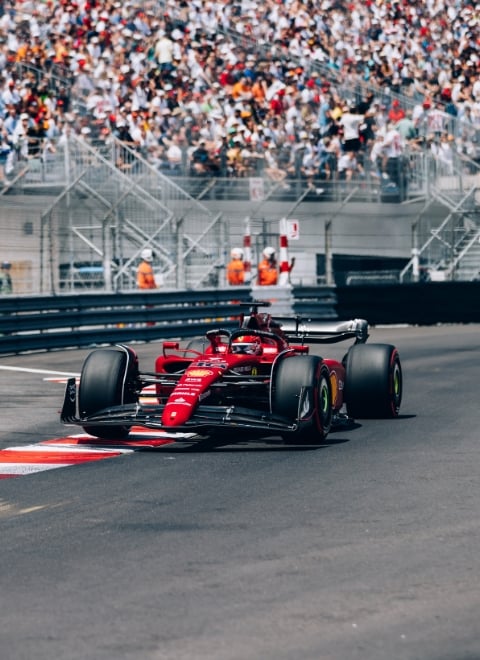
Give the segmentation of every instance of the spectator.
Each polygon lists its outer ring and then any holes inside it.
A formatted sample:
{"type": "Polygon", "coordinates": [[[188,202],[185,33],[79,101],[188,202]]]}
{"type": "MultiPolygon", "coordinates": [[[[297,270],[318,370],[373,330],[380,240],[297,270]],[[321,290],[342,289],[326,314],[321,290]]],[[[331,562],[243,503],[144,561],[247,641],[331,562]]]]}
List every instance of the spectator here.
{"type": "Polygon", "coordinates": [[[165,137],[164,141],[167,145],[166,155],[166,159],[168,164],[168,168],[167,173],[171,175],[174,174],[180,174],[182,166],[183,158],[182,150],[180,144],[180,140],[178,135],[174,135],[171,139],[165,137]]]}
{"type": "Polygon", "coordinates": [[[170,74],[174,68],[173,64],[174,44],[171,38],[167,35],[163,29],[160,29],[157,34],[158,39],[155,45],[154,52],[156,58],[162,74],[170,74]]]}
{"type": "MultiPolygon", "coordinates": [[[[60,126],[61,117],[75,107],[72,101],[88,102],[85,119],[88,124],[104,112],[119,116],[119,108],[130,106],[128,112],[155,111],[162,138],[170,139],[179,125],[173,112],[188,110],[198,125],[198,132],[181,145],[186,149],[198,143],[198,135],[210,140],[203,132],[212,109],[244,120],[243,113],[251,112],[250,134],[257,135],[261,126],[272,131],[273,140],[279,147],[286,134],[294,138],[302,130],[312,133],[311,119],[323,135],[334,136],[341,111],[343,90],[358,90],[365,80],[376,89],[376,96],[384,103],[391,92],[409,94],[413,101],[429,95],[434,110],[441,109],[445,117],[432,112],[427,132],[440,136],[445,130],[458,137],[453,129],[461,115],[468,132],[476,112],[467,115],[458,107],[476,104],[480,98],[477,54],[478,28],[474,8],[465,4],[424,3],[420,11],[414,3],[309,3],[299,10],[296,2],[257,4],[252,12],[240,11],[230,3],[194,7],[191,3],[167,2],[166,12],[154,3],[141,12],[137,3],[50,3],[23,3],[12,1],[0,19],[0,71],[0,115],[28,113],[38,123],[31,101],[47,105],[52,123],[60,126]],[[32,75],[33,86],[20,85],[18,72],[24,64],[38,68],[38,83],[32,75]],[[48,93],[47,80],[65,80],[65,84],[48,93]],[[319,61],[326,67],[323,81],[315,70],[319,61]],[[261,44],[270,44],[271,53],[263,54],[261,44]],[[445,40],[438,37],[447,30],[445,40]]],[[[344,126],[345,150],[356,147],[357,133],[344,126]]],[[[360,150],[375,140],[359,127],[360,150]]],[[[389,113],[407,112],[406,102],[393,102],[389,113]]],[[[151,160],[159,158],[155,146],[147,145],[144,155],[151,160]]],[[[364,115],[368,107],[351,99],[358,110],[352,114],[364,115]]],[[[382,128],[383,117],[377,113],[375,132],[382,128]]],[[[75,133],[80,133],[81,113],[76,114],[75,133]]]]}
{"type": "Polygon", "coordinates": [[[137,146],[131,134],[128,126],[126,121],[122,118],[118,118],[116,121],[114,131],[114,135],[127,146],[133,148],[137,146]]]}
{"type": "Polygon", "coordinates": [[[396,128],[400,134],[403,140],[407,142],[416,138],[417,136],[417,131],[414,123],[412,119],[412,111],[408,110],[405,114],[403,118],[396,122],[396,128]]]}
{"type": "Polygon", "coordinates": [[[269,141],[264,155],[265,161],[264,171],[268,178],[274,183],[280,185],[281,188],[287,190],[291,187],[285,181],[287,175],[287,171],[279,166],[277,148],[275,144],[271,141],[269,141]]]}
{"type": "Polygon", "coordinates": [[[380,178],[384,173],[386,178],[387,176],[385,169],[386,165],[384,141],[384,136],[380,133],[378,133],[375,138],[375,140],[370,151],[369,159],[370,161],[372,173],[375,176],[380,178]]]}
{"type": "Polygon", "coordinates": [[[338,122],[342,130],[343,140],[343,150],[346,152],[357,152],[361,149],[360,132],[360,128],[364,121],[364,115],[356,113],[353,104],[343,106],[342,110],[342,114],[338,122]]]}
{"type": "Polygon", "coordinates": [[[12,135],[12,141],[16,151],[17,155],[20,160],[27,160],[29,155],[29,139],[28,135],[30,127],[30,116],[26,113],[22,113],[20,116],[20,121],[16,125],[12,135]]]}
{"type": "Polygon", "coordinates": [[[201,139],[191,155],[191,171],[194,176],[204,176],[210,172],[210,155],[208,149],[206,148],[206,144],[205,140],[201,139]]]}
{"type": "Polygon", "coordinates": [[[454,152],[452,148],[453,139],[453,135],[445,133],[441,136],[440,140],[432,151],[439,165],[439,174],[449,175],[453,174],[454,168],[454,152]]]}
{"type": "MultiPolygon", "coordinates": [[[[318,155],[318,151],[310,145],[310,148],[305,149],[303,155],[300,167],[300,172],[303,179],[305,179],[309,188],[313,188],[315,179],[319,176],[320,168],[320,159],[318,155]]],[[[316,188],[319,195],[324,190],[320,188],[316,188]]]]}
{"type": "Polygon", "coordinates": [[[239,248],[233,248],[231,251],[231,259],[227,266],[227,280],[229,285],[236,286],[242,286],[245,282],[245,268],[243,260],[243,250],[239,248]]]}
{"type": "Polygon", "coordinates": [[[327,136],[320,140],[317,146],[319,163],[318,164],[320,180],[331,180],[336,167],[336,158],[331,148],[331,138],[327,136]]]}
{"type": "Polygon", "coordinates": [[[5,106],[13,106],[15,107],[21,103],[21,96],[17,87],[15,79],[9,79],[7,83],[1,96],[1,100],[5,106]]]}
{"type": "Polygon", "coordinates": [[[10,137],[7,130],[3,125],[3,122],[0,118],[0,186],[4,186],[9,184],[9,182],[6,173],[6,167],[7,161],[12,150],[12,145],[10,141],[10,137]]]}
{"type": "Polygon", "coordinates": [[[238,177],[242,177],[246,176],[248,169],[243,157],[242,152],[244,147],[242,137],[239,135],[235,135],[232,139],[226,154],[227,158],[227,167],[229,176],[238,177]]]}
{"type": "Polygon", "coordinates": [[[398,188],[402,188],[403,182],[403,169],[404,141],[401,135],[393,123],[388,123],[387,128],[383,143],[385,158],[383,170],[388,176],[390,180],[397,184],[398,188]]]}
{"type": "Polygon", "coordinates": [[[439,139],[443,132],[448,128],[447,124],[449,117],[447,113],[443,109],[443,104],[439,100],[427,113],[427,127],[428,133],[432,134],[439,139]]]}
{"type": "Polygon", "coordinates": [[[137,285],[140,290],[149,290],[157,288],[152,264],[153,260],[153,253],[151,248],[144,248],[141,253],[141,261],[137,270],[137,285]]]}
{"type": "Polygon", "coordinates": [[[12,280],[10,272],[11,267],[11,263],[8,261],[3,261],[1,266],[0,277],[0,294],[11,294],[13,291],[13,287],[12,280]]]}
{"type": "Polygon", "coordinates": [[[278,270],[277,266],[276,253],[274,247],[268,246],[262,251],[263,259],[258,265],[258,285],[263,286],[276,285],[278,281],[278,270]]]}
{"type": "Polygon", "coordinates": [[[388,120],[393,123],[397,123],[405,117],[405,112],[403,108],[402,108],[398,99],[393,99],[392,106],[388,113],[388,120]]]}
{"type": "Polygon", "coordinates": [[[3,117],[3,124],[9,135],[13,136],[16,127],[20,120],[18,111],[16,105],[6,105],[3,117]]]}
{"type": "Polygon", "coordinates": [[[350,181],[364,175],[364,169],[362,165],[354,151],[347,151],[341,155],[338,161],[338,175],[340,180],[350,181]]]}

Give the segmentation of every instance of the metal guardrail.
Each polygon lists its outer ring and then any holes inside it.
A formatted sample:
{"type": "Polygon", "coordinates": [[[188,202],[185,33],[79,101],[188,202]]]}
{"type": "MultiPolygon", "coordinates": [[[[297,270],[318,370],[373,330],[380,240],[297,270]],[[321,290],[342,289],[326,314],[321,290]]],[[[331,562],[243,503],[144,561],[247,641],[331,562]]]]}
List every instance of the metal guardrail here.
{"type": "Polygon", "coordinates": [[[25,352],[118,343],[129,341],[145,341],[202,336],[213,325],[228,328],[237,327],[240,310],[235,303],[251,301],[251,291],[247,288],[237,288],[234,293],[230,290],[202,290],[201,294],[190,291],[179,291],[152,293],[70,295],[50,297],[7,297],[0,299],[0,354],[25,352]]]}
{"type": "MultiPolygon", "coordinates": [[[[143,292],[109,294],[101,293],[96,294],[0,298],[0,354],[59,349],[136,341],[146,342],[164,339],[181,339],[204,335],[207,330],[213,327],[234,328],[238,326],[240,311],[237,303],[251,303],[253,295],[270,301],[273,315],[285,315],[285,310],[278,307],[278,296],[273,296],[272,287],[266,287],[263,297],[259,291],[244,287],[220,290],[143,292]]],[[[297,303],[291,313],[323,319],[335,319],[335,293],[332,287],[308,287],[291,289],[288,293],[296,297],[297,303]]],[[[277,293],[281,293],[282,287],[278,287],[277,293]]]]}
{"type": "MultiPolygon", "coordinates": [[[[78,348],[129,342],[146,342],[203,336],[212,327],[234,328],[238,326],[240,311],[236,303],[252,301],[252,289],[242,287],[228,290],[180,291],[153,293],[67,295],[55,297],[7,297],[0,299],[0,355],[68,348],[78,348]]],[[[300,316],[323,320],[354,318],[366,318],[371,325],[397,323],[428,325],[439,323],[480,323],[480,282],[431,282],[423,283],[345,286],[339,287],[294,287],[291,292],[294,298],[293,313],[300,316]]]]}
{"type": "Polygon", "coordinates": [[[336,307],[337,303],[337,297],[335,287],[325,286],[314,286],[308,287],[305,286],[301,287],[293,287],[292,293],[293,297],[293,310],[295,314],[304,317],[321,318],[327,320],[333,320],[338,318],[336,307]]]}

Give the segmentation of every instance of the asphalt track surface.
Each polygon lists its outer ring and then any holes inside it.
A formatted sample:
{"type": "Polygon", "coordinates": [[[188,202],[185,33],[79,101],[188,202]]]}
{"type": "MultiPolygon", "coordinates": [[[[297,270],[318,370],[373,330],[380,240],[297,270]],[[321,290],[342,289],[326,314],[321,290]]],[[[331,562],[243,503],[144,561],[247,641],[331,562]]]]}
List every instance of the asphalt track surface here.
{"type": "MultiPolygon", "coordinates": [[[[331,433],[329,445],[315,448],[285,446],[275,438],[232,445],[177,443],[0,480],[0,657],[4,660],[247,660],[476,660],[480,659],[480,408],[479,404],[480,326],[469,325],[422,328],[376,328],[370,340],[397,344],[402,360],[406,390],[399,420],[365,420],[352,429],[331,433]]],[[[0,357],[0,463],[10,450],[66,437],[79,431],[58,422],[64,386],[47,378],[51,372],[78,373],[86,350],[0,357]]],[[[158,344],[137,346],[142,366],[150,369],[158,344]]]]}

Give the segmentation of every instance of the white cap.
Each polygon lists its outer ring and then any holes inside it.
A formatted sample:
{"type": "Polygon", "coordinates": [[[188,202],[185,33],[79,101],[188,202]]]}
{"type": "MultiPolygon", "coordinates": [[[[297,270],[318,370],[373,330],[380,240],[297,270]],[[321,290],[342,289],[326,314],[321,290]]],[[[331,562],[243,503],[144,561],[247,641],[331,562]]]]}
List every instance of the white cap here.
{"type": "Polygon", "coordinates": [[[276,249],[271,246],[267,246],[263,251],[263,253],[264,257],[268,258],[272,257],[275,253],[276,251],[274,250],[276,249]]]}
{"type": "Polygon", "coordinates": [[[231,257],[233,258],[242,259],[243,257],[243,250],[240,248],[232,248],[231,253],[231,257]]]}
{"type": "Polygon", "coordinates": [[[146,261],[149,262],[151,262],[153,260],[153,256],[152,249],[150,248],[146,248],[142,250],[141,254],[141,258],[146,261]]]}

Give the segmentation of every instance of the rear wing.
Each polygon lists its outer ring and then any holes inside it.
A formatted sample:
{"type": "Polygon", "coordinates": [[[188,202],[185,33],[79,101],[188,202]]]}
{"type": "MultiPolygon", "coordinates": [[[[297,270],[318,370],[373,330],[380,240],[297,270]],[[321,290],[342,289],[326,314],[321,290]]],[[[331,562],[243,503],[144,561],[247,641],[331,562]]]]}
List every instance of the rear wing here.
{"type": "Polygon", "coordinates": [[[335,322],[327,322],[317,319],[303,318],[299,317],[293,318],[283,318],[275,317],[275,322],[279,323],[282,331],[290,342],[305,343],[334,343],[349,339],[355,339],[355,344],[365,343],[369,337],[368,328],[368,321],[361,319],[355,319],[347,321],[335,322]]]}

